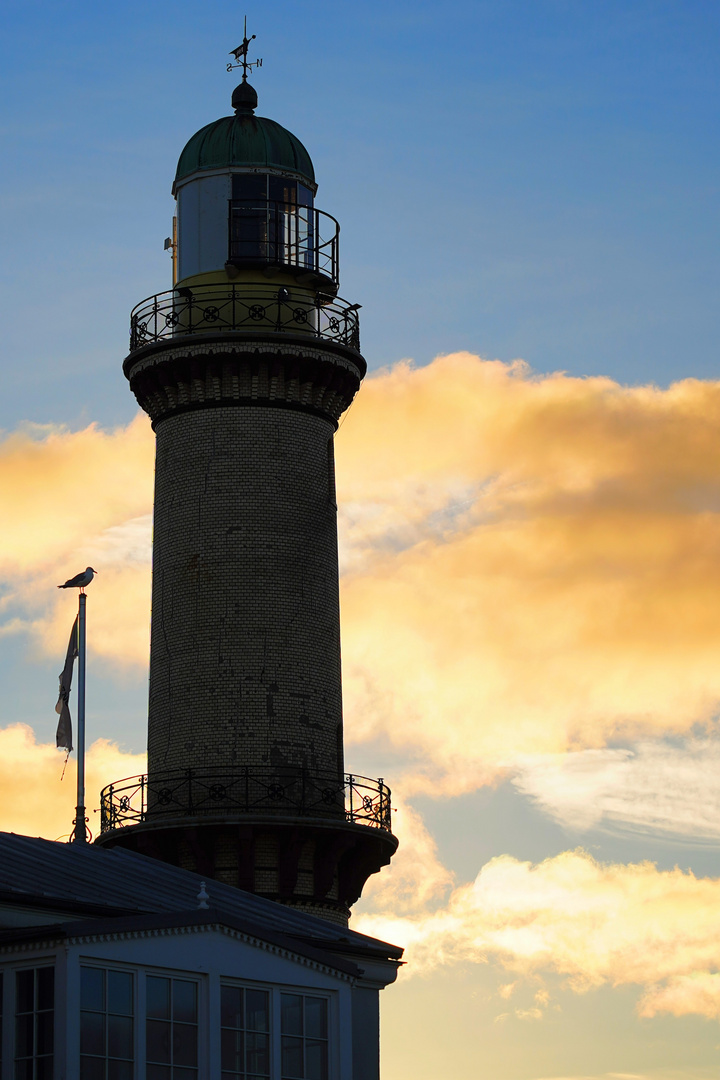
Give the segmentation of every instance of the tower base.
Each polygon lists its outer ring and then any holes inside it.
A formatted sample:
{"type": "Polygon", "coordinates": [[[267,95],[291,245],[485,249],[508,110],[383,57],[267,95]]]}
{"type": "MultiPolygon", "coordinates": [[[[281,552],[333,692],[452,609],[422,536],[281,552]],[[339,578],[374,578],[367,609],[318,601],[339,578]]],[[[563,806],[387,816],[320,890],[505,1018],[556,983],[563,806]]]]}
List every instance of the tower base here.
{"type": "Polygon", "coordinates": [[[332,819],[287,817],[268,815],[258,817],[216,818],[184,818],[175,822],[165,819],[156,824],[151,820],[102,833],[95,843],[109,847],[120,846],[199,874],[209,881],[213,879],[288,905],[341,925],[348,925],[351,906],[359,897],[368,878],[389,863],[398,845],[397,839],[387,830],[332,819]]]}

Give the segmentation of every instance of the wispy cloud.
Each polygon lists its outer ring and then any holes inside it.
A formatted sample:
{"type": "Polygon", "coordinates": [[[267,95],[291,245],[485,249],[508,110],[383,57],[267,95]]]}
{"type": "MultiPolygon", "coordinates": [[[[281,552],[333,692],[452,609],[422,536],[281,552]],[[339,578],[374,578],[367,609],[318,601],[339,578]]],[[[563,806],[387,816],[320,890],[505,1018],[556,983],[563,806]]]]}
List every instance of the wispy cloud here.
{"type": "Polygon", "coordinates": [[[570,831],[586,831],[593,828],[695,842],[720,842],[720,738],[692,738],[687,740],[642,742],[630,748],[604,748],[530,758],[521,763],[512,783],[541,809],[570,831]]]}

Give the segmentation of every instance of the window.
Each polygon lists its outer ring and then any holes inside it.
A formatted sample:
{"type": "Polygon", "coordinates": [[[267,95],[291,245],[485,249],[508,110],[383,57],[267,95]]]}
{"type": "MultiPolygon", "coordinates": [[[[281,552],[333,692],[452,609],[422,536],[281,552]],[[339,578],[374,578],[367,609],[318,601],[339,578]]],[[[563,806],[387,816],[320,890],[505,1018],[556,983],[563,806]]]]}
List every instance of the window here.
{"type": "Polygon", "coordinates": [[[198,987],[195,981],[155,976],[146,976],[146,1080],[198,1080],[198,987]]]}
{"type": "Polygon", "coordinates": [[[270,1077],[269,994],[265,991],[227,985],[221,985],[221,1058],[222,1080],[263,1080],[270,1077]]]}
{"type": "Polygon", "coordinates": [[[91,967],[81,967],[80,1062],[80,1080],[133,1080],[134,1046],[133,974],[127,972],[91,967]]]}
{"type": "Polygon", "coordinates": [[[281,993],[281,1080],[328,1080],[328,1042],[327,999],[320,997],[281,993]]]}
{"type": "Polygon", "coordinates": [[[50,966],[16,971],[15,1002],[15,1080],[52,1080],[54,1043],[54,968],[50,966]]]}

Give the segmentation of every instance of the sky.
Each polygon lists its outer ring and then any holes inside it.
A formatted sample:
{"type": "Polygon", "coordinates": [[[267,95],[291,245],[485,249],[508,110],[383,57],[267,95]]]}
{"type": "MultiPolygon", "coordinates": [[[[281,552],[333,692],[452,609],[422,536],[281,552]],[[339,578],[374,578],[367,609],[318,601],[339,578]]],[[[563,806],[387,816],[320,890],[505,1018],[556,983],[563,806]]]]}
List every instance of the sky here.
{"type": "Polygon", "coordinates": [[[326,3],[130,2],[108,5],[5,0],[0,58],[2,343],[0,413],[0,828],[60,839],[71,829],[74,773],[54,748],[54,702],[76,598],[53,587],[89,563],[101,571],[89,592],[88,785],[93,830],[99,787],[145,767],[154,437],[121,375],[131,307],[170,285],[171,184],[181,147],[198,128],[227,112],[235,78],[224,71],[246,13],[264,66],[252,78],[265,114],[297,133],[314,157],[320,206],[341,223],[341,296],[361,304],[361,342],[370,373],[336,435],[347,767],[390,783],[400,850],[353,911],[352,927],[405,946],[407,965],[383,997],[383,1080],[709,1080],[720,1076],[720,381],[718,377],[719,7],[699,0],[506,0],[326,3]]]}

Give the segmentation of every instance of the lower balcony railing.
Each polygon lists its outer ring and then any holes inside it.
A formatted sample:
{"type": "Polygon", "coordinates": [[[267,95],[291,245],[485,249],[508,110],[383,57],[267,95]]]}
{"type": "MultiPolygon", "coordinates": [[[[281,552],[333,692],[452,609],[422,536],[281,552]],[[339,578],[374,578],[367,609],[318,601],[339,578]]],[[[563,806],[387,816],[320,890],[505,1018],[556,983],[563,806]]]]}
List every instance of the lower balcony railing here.
{"type": "Polygon", "coordinates": [[[180,287],[148,298],[136,306],[131,313],[130,353],[150,344],[189,334],[202,334],[232,331],[252,334],[283,333],[306,335],[350,347],[356,351],[360,350],[358,308],[337,297],[281,287],[270,289],[252,284],[219,284],[180,287]]]}
{"type": "Polygon", "coordinates": [[[278,770],[247,766],[231,770],[201,770],[191,769],[127,778],[105,787],[101,793],[101,832],[170,817],[210,817],[236,814],[282,814],[317,817],[335,817],[391,832],[391,791],[382,781],[347,773],[341,784],[336,777],[320,776],[301,769],[278,770]]]}

